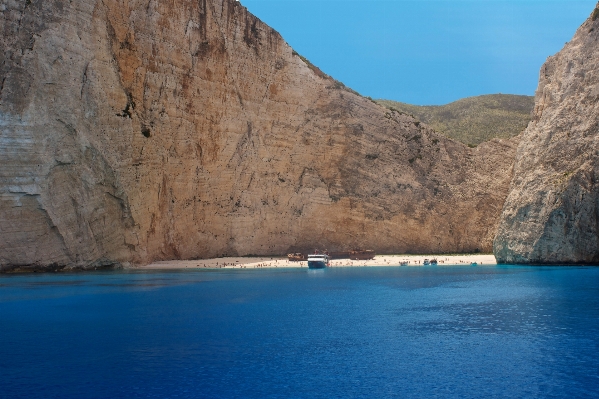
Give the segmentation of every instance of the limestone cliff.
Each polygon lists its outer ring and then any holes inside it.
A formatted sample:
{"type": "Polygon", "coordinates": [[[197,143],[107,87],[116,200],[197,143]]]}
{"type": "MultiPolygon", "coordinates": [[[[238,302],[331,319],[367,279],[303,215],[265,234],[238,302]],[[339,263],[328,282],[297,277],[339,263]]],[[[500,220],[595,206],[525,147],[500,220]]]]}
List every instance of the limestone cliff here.
{"type": "Polygon", "coordinates": [[[514,176],[501,218],[501,222],[494,244],[494,252],[499,263],[599,263],[599,257],[599,19],[599,7],[578,30],[572,40],[557,54],[549,58],[541,70],[533,119],[524,133],[517,152],[514,176]]]}
{"type": "Polygon", "coordinates": [[[434,252],[489,251],[509,184],[516,141],[491,141],[472,149],[441,136],[410,117],[386,109],[351,92],[304,61],[284,41],[279,34],[249,13],[240,3],[230,0],[173,0],[169,1],[95,0],[1,0],[0,83],[0,267],[90,267],[168,259],[186,259],[224,255],[279,254],[318,247],[337,250],[360,246],[383,252],[434,252]]]}

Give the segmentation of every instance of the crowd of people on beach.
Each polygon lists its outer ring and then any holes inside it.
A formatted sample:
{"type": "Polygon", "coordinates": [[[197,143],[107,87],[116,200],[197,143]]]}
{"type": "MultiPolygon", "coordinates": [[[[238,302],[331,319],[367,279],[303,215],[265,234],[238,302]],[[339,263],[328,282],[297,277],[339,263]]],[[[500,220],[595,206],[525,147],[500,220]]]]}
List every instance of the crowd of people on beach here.
{"type": "MultiPolygon", "coordinates": [[[[307,261],[289,261],[288,259],[264,258],[260,258],[259,262],[246,264],[239,260],[235,260],[230,262],[218,261],[214,263],[196,263],[195,267],[210,268],[256,268],[285,267],[307,267],[307,261]]],[[[386,265],[391,266],[424,265],[428,265],[427,259],[415,259],[411,260],[407,258],[399,260],[395,257],[390,257],[383,256],[377,257],[377,261],[374,265],[372,261],[362,260],[339,259],[330,261],[329,267],[374,266],[382,266],[386,265]]],[[[453,262],[461,264],[476,264],[468,260],[458,259],[454,259],[453,262]]],[[[440,264],[444,264],[448,261],[452,261],[448,258],[435,260],[440,264]]],[[[484,263],[479,261],[477,264],[481,265],[484,263]]],[[[189,265],[192,267],[195,265],[189,265]]]]}

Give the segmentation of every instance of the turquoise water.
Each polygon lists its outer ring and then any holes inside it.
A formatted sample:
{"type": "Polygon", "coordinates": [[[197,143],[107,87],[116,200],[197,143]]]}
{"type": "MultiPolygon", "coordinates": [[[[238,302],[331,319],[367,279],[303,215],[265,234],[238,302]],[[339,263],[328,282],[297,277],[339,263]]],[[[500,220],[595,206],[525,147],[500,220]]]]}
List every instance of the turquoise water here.
{"type": "Polygon", "coordinates": [[[599,267],[454,267],[401,267],[335,268],[324,270],[278,269],[158,272],[115,272],[0,276],[0,397],[7,398],[367,398],[397,397],[408,398],[479,398],[496,397],[525,398],[599,397],[599,267]]]}

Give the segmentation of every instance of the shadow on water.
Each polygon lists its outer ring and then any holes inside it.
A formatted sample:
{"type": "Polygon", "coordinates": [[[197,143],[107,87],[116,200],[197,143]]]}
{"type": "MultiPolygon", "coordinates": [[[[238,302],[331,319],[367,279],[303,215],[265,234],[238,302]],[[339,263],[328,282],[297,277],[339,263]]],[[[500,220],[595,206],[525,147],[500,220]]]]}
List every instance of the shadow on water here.
{"type": "Polygon", "coordinates": [[[322,277],[325,275],[326,269],[322,268],[324,269],[307,269],[307,272],[310,277],[322,277]]]}

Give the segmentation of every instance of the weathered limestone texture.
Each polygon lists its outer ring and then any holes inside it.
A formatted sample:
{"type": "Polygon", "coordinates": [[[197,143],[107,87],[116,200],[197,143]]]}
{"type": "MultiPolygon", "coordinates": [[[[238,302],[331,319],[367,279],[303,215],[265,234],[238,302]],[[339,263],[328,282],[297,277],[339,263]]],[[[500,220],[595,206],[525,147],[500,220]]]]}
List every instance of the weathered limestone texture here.
{"type": "Polygon", "coordinates": [[[406,115],[390,111],[350,91],[304,61],[276,33],[234,0],[102,0],[0,0],[1,20],[0,107],[0,268],[85,268],[173,259],[188,259],[223,255],[278,254],[318,247],[338,250],[361,246],[381,252],[435,252],[490,251],[499,215],[509,187],[517,139],[489,141],[473,149],[445,138],[406,115]]]}
{"type": "Polygon", "coordinates": [[[597,264],[599,260],[599,51],[599,7],[586,22],[579,28],[574,37],[558,54],[549,58],[541,70],[533,121],[529,125],[523,136],[517,152],[514,176],[501,218],[500,226],[494,242],[494,253],[499,263],[586,264],[597,264]]]}

